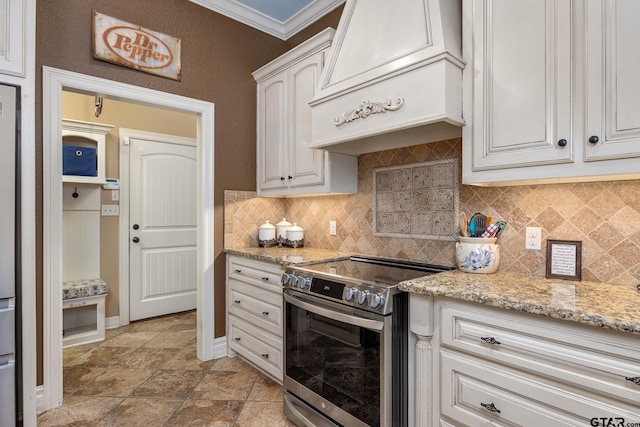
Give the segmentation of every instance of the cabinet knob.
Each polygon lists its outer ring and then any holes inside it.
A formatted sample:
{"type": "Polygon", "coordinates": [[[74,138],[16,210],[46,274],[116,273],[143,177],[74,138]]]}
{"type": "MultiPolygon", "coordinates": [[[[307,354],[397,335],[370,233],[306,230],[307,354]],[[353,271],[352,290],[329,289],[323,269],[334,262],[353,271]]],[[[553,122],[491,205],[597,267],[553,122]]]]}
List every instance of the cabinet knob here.
{"type": "Polygon", "coordinates": [[[280,177],[281,181],[284,181],[285,179],[285,177],[280,177]]]}
{"type": "Polygon", "coordinates": [[[241,337],[235,337],[234,340],[239,342],[240,340],[241,342],[241,337]]]}
{"type": "Polygon", "coordinates": [[[234,303],[239,304],[241,303],[241,300],[234,300],[234,303]]]}
{"type": "Polygon", "coordinates": [[[288,180],[292,180],[293,178],[293,177],[289,175],[288,178],[288,180]]]}
{"type": "Polygon", "coordinates": [[[270,358],[269,357],[269,354],[268,353],[266,354],[261,354],[262,357],[266,359],[270,358]]]}
{"type": "Polygon", "coordinates": [[[133,237],[132,240],[133,243],[137,243],[141,240],[137,237],[133,237]]]}
{"type": "Polygon", "coordinates": [[[591,135],[593,136],[589,137],[588,142],[591,144],[597,144],[599,141],[599,137],[595,135],[591,135]]]}
{"type": "Polygon", "coordinates": [[[501,413],[501,411],[495,407],[496,406],[492,403],[482,403],[482,402],[479,404],[490,412],[495,413],[501,413]]]}
{"type": "Polygon", "coordinates": [[[625,377],[625,379],[634,383],[640,386],[640,376],[636,377],[625,377]]]}
{"type": "Polygon", "coordinates": [[[481,337],[480,339],[490,344],[502,344],[498,341],[493,337],[481,337]]]}
{"type": "Polygon", "coordinates": [[[238,269],[233,270],[237,273],[241,273],[242,270],[238,269]]]}
{"type": "Polygon", "coordinates": [[[265,316],[268,316],[269,314],[269,312],[268,311],[264,311],[261,313],[265,316]]]}
{"type": "Polygon", "coordinates": [[[261,279],[264,281],[269,281],[269,277],[262,277],[261,279]]]}
{"type": "Polygon", "coordinates": [[[567,144],[567,140],[565,139],[560,139],[557,143],[558,146],[561,147],[565,147],[567,144]]]}

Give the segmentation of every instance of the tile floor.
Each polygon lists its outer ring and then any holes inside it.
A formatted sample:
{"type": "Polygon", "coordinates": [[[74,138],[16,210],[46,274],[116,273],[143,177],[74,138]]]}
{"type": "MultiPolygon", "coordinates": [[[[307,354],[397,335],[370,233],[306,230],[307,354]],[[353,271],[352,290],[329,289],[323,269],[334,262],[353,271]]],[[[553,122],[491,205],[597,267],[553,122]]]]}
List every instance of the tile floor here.
{"type": "Polygon", "coordinates": [[[199,426],[271,426],[295,427],[282,414],[282,387],[237,357],[203,362],[196,358],[195,312],[186,312],[132,323],[127,326],[107,331],[105,341],[64,349],[64,405],[38,415],[38,426],[199,426]]]}

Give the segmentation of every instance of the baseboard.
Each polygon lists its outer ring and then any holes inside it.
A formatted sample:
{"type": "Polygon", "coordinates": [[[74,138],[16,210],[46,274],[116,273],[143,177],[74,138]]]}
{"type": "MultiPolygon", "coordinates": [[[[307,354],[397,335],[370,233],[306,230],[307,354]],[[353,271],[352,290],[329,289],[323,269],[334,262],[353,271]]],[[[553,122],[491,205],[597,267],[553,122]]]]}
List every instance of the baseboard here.
{"type": "Polygon", "coordinates": [[[36,387],[36,413],[39,414],[43,413],[45,411],[44,396],[44,387],[45,386],[41,385],[36,387]]]}
{"type": "Polygon", "coordinates": [[[216,359],[221,358],[227,356],[227,341],[226,336],[222,336],[224,337],[219,337],[214,339],[213,346],[213,358],[216,359]]]}
{"type": "Polygon", "coordinates": [[[105,329],[114,329],[119,327],[120,325],[120,320],[119,316],[112,316],[114,317],[109,317],[105,319],[105,329]]]}

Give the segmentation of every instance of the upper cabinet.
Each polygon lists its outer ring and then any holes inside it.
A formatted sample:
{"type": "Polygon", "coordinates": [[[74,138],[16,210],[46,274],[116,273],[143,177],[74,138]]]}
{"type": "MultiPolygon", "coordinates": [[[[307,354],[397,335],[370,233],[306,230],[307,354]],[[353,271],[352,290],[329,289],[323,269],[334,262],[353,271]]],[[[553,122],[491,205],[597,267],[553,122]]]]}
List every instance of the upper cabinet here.
{"type": "Polygon", "coordinates": [[[25,5],[22,0],[1,0],[0,5],[2,12],[0,15],[0,72],[7,74],[19,76],[24,76],[24,51],[25,5]]]}
{"type": "Polygon", "coordinates": [[[625,0],[580,2],[568,0],[492,0],[463,0],[463,54],[467,63],[463,75],[463,106],[466,125],[463,129],[463,184],[505,185],[531,183],[634,179],[640,177],[636,156],[640,156],[640,104],[636,101],[640,95],[640,83],[633,75],[640,65],[640,59],[630,53],[640,48],[640,28],[633,24],[640,18],[640,2],[625,0]]]}
{"type": "Polygon", "coordinates": [[[334,32],[332,29],[327,29],[253,73],[257,83],[257,196],[287,196],[326,193],[337,193],[352,194],[357,192],[357,157],[349,155],[328,152],[324,150],[308,148],[311,141],[311,111],[308,103],[313,98],[334,32]]]}
{"type": "Polygon", "coordinates": [[[62,119],[63,178],[63,182],[106,184],[105,166],[106,142],[106,135],[114,126],[68,119],[62,119]]]}

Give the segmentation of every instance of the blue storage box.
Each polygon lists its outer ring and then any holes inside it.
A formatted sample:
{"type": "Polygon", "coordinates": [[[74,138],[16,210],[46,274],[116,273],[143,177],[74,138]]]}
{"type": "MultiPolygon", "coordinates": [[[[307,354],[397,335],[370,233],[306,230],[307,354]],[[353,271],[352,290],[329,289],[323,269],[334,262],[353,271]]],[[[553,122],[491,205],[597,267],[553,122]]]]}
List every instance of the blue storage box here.
{"type": "Polygon", "coordinates": [[[88,176],[97,177],[97,162],[96,149],[94,148],[68,145],[63,145],[63,175],[88,176]]]}

